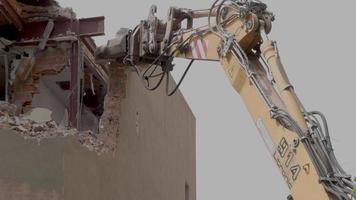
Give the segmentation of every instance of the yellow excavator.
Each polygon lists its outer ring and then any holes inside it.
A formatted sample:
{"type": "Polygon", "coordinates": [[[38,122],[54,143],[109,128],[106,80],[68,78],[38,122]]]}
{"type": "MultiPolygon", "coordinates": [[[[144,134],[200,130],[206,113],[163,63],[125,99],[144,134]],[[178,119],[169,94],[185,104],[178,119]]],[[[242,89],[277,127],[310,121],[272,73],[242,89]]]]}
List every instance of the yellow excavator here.
{"type": "Polygon", "coordinates": [[[267,10],[267,5],[257,0],[216,0],[209,9],[195,10],[174,7],[170,7],[167,22],[156,18],[157,6],[152,6],[147,20],[143,20],[133,29],[120,29],[115,38],[108,41],[107,45],[98,48],[95,54],[97,62],[112,63],[118,63],[135,71],[141,78],[144,86],[149,90],[156,90],[164,81],[166,85],[167,96],[171,96],[177,91],[185,76],[195,60],[202,60],[220,62],[233,87],[241,96],[265,143],[267,148],[277,165],[291,193],[288,200],[349,200],[356,199],[356,185],[351,176],[344,171],[336,159],[331,141],[326,118],[320,111],[307,111],[298,98],[291,83],[288,78],[280,59],[277,43],[269,38],[275,16],[267,10]],[[181,80],[174,84],[170,83],[170,73],[174,68],[173,62],[174,58],[183,58],[191,60],[181,80]],[[205,26],[195,26],[197,19],[206,18],[208,22],[205,26]]]}

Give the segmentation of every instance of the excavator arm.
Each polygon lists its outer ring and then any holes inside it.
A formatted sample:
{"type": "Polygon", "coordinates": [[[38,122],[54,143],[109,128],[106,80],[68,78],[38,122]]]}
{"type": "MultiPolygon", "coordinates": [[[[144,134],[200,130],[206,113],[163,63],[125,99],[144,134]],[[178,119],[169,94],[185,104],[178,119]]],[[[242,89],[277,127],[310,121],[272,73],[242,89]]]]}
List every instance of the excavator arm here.
{"type": "MultiPolygon", "coordinates": [[[[194,10],[170,7],[167,21],[163,22],[155,16],[157,8],[152,6],[147,20],[143,20],[134,30],[122,29],[118,32],[117,37],[109,41],[107,45],[97,49],[96,56],[98,62],[113,63],[119,63],[131,68],[140,76],[145,87],[150,90],[157,89],[165,77],[169,81],[169,74],[174,68],[172,62],[174,58],[183,58],[191,60],[185,74],[187,73],[194,60],[219,61],[234,89],[240,94],[266,145],[269,152],[276,163],[291,193],[288,199],[301,200],[348,200],[356,198],[355,185],[350,175],[345,172],[336,160],[331,142],[326,120],[322,113],[315,111],[307,111],[297,97],[281,62],[276,42],[268,38],[274,19],[274,15],[267,11],[267,6],[259,1],[216,0],[210,9],[202,10],[194,10]],[[209,24],[199,27],[194,27],[197,18],[206,18],[209,24]]],[[[167,94],[172,95],[180,85],[180,80],[175,89],[171,92],[167,88],[167,94]]]]}

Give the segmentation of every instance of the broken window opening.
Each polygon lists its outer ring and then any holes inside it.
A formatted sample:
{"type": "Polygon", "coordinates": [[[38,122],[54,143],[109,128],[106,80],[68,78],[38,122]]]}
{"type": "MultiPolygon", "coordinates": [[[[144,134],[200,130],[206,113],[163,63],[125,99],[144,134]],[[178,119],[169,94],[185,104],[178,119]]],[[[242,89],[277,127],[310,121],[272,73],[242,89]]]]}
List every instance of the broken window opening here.
{"type": "Polygon", "coordinates": [[[80,96],[81,108],[80,112],[81,114],[79,126],[79,130],[84,131],[89,130],[96,134],[100,132],[99,128],[99,124],[101,119],[104,112],[104,102],[106,94],[106,88],[100,80],[91,70],[88,66],[86,62],[84,62],[84,68],[83,72],[84,72],[83,76],[81,80],[81,87],[80,96]]]}
{"type": "Polygon", "coordinates": [[[91,73],[87,72],[84,77],[84,81],[83,96],[82,98],[84,106],[85,106],[92,111],[92,113],[98,117],[101,117],[104,111],[104,101],[106,94],[106,90],[105,92],[104,87],[101,83],[98,78],[91,73]]]}

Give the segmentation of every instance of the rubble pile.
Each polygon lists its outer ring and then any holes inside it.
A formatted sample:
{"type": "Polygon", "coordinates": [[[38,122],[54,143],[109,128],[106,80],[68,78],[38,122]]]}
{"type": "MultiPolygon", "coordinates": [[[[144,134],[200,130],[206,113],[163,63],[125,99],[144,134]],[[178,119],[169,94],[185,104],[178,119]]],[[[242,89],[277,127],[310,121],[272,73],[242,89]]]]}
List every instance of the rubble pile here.
{"type": "Polygon", "coordinates": [[[22,115],[16,116],[16,110],[17,110],[16,106],[5,102],[0,101],[0,129],[12,130],[22,135],[26,139],[34,139],[40,141],[44,139],[59,138],[64,137],[73,136],[77,137],[80,143],[89,150],[95,152],[99,154],[110,152],[115,150],[115,146],[111,144],[106,143],[90,131],[85,131],[81,132],[75,129],[69,129],[65,127],[58,126],[56,122],[52,120],[47,121],[43,122],[37,122],[33,120],[27,118],[22,115]]]}

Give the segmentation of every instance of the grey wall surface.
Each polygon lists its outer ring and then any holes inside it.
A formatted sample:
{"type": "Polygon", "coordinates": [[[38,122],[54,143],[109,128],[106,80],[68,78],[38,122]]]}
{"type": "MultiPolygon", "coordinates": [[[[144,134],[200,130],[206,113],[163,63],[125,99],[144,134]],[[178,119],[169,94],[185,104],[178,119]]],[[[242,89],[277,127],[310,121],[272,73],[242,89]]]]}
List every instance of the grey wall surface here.
{"type": "Polygon", "coordinates": [[[195,147],[195,118],[180,92],[171,98],[165,96],[163,90],[150,93],[144,90],[135,74],[131,73],[127,77],[126,90],[126,96],[121,103],[121,110],[120,127],[117,144],[118,148],[114,153],[109,153],[99,156],[95,152],[90,152],[80,144],[75,137],[51,139],[46,139],[41,142],[30,140],[26,140],[20,135],[0,129],[0,200],[150,200],[196,200],[195,147]],[[186,193],[189,193],[189,198],[185,198],[186,193]]]}
{"type": "MultiPolygon", "coordinates": [[[[356,29],[354,25],[356,1],[352,0],[329,1],[321,0],[300,0],[296,1],[276,0],[264,0],[276,16],[271,38],[278,41],[283,62],[292,81],[301,99],[309,110],[322,110],[328,117],[337,155],[345,169],[356,176],[355,146],[356,134],[354,129],[356,108],[355,52],[356,40],[356,29]]],[[[197,191],[199,200],[260,199],[276,200],[283,199],[288,195],[288,191],[275,165],[267,151],[253,123],[245,109],[239,97],[230,86],[218,63],[196,62],[182,86],[182,90],[197,119],[197,191]]],[[[60,0],[64,6],[72,6],[77,12],[79,16],[86,17],[98,15],[105,15],[107,36],[96,40],[101,43],[114,36],[116,31],[121,27],[133,27],[142,19],[146,18],[151,4],[157,4],[159,8],[159,16],[166,17],[168,6],[176,6],[196,9],[210,7],[214,0],[115,0],[85,1],[85,5],[80,0],[60,0]]],[[[175,74],[177,78],[185,68],[186,61],[178,60],[175,74]]]]}

